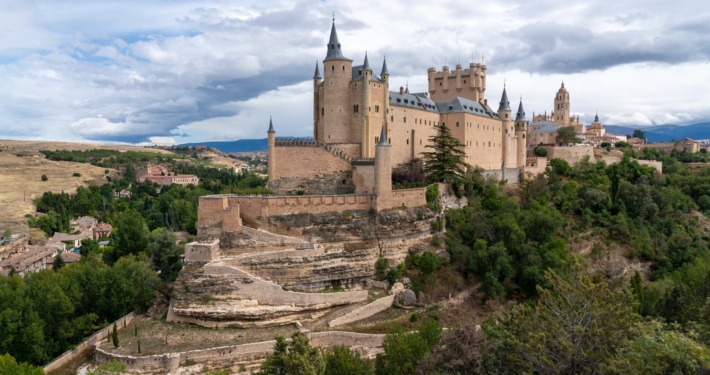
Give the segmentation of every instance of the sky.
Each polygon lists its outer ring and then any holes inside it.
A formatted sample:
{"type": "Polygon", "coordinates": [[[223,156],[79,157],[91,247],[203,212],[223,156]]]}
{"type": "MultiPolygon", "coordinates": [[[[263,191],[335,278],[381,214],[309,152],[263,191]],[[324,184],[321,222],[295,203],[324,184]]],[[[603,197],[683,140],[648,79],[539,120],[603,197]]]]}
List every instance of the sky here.
{"type": "Polygon", "coordinates": [[[417,0],[287,1],[251,0],[91,0],[0,0],[0,139],[12,139],[175,144],[265,138],[270,115],[278,136],[312,136],[312,78],[316,62],[322,66],[333,15],[344,55],[361,65],[366,52],[376,75],[386,54],[392,90],[408,84],[411,92],[426,91],[426,68],[485,60],[488,67],[486,98],[497,104],[505,82],[512,106],[522,97],[527,115],[553,110],[553,98],[563,80],[571,96],[571,112],[589,125],[596,111],[604,124],[631,125],[689,124],[710,121],[710,9],[704,0],[647,0],[583,1],[557,0],[421,1],[417,0]]]}

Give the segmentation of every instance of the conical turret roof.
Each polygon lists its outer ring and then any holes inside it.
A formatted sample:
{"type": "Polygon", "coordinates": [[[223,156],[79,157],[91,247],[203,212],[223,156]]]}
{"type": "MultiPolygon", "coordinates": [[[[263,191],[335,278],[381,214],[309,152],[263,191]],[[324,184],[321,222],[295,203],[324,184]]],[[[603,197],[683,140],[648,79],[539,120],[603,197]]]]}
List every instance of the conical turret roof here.
{"type": "Polygon", "coordinates": [[[270,119],[269,128],[267,132],[270,133],[275,133],[275,131],[273,127],[272,119],[270,116],[270,119]]]}
{"type": "Polygon", "coordinates": [[[328,49],[326,57],[324,61],[335,59],[347,59],[342,53],[340,42],[339,42],[335,25],[334,20],[333,20],[330,37],[328,45],[328,49]]]}
{"type": "Polygon", "coordinates": [[[367,52],[366,53],[365,59],[364,61],[362,70],[367,70],[372,71],[369,64],[367,52]]]}
{"type": "Polygon", "coordinates": [[[313,79],[321,79],[321,75],[320,77],[318,62],[316,60],[315,73],[313,79]]]}
{"type": "Polygon", "coordinates": [[[378,143],[377,142],[377,146],[390,146],[390,145],[387,141],[386,137],[385,128],[383,124],[381,131],[380,139],[378,143]]]}
{"type": "Polygon", "coordinates": [[[386,60],[386,56],[383,61],[382,72],[381,70],[381,75],[389,75],[389,73],[387,67],[386,60]]]}
{"type": "Polygon", "coordinates": [[[510,107],[506,89],[504,86],[504,89],[501,100],[499,104],[498,112],[499,111],[505,110],[510,112],[511,108],[510,107]]]}
{"type": "Polygon", "coordinates": [[[523,107],[522,99],[521,98],[518,110],[516,116],[516,121],[525,121],[525,113],[523,107]]]}

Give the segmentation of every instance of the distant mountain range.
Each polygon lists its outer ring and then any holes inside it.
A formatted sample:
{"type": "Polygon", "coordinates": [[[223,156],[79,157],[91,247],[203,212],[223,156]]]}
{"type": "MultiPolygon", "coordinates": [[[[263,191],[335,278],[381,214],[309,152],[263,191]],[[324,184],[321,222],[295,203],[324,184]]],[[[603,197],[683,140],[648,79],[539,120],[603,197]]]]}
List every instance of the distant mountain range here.
{"type": "MultiPolygon", "coordinates": [[[[221,141],[211,142],[191,143],[181,144],[181,146],[192,146],[201,145],[216,149],[224,153],[241,152],[246,152],[267,151],[268,147],[267,138],[262,139],[247,139],[231,141],[221,141]]],[[[277,137],[277,139],[294,139],[297,137],[277,137]]],[[[303,137],[297,139],[312,140],[312,137],[303,137]]]]}
{"type": "Polygon", "coordinates": [[[653,142],[667,142],[673,140],[679,140],[686,137],[697,140],[710,139],[710,122],[706,122],[689,125],[668,125],[646,126],[628,126],[605,125],[606,131],[610,133],[629,135],[636,129],[643,131],[648,141],[653,142]]]}
{"type": "MultiPolygon", "coordinates": [[[[679,140],[686,137],[697,140],[710,139],[710,122],[706,122],[689,125],[669,125],[647,126],[638,126],[628,125],[624,126],[612,125],[605,125],[606,131],[610,133],[628,135],[632,134],[635,129],[643,130],[648,141],[653,142],[667,142],[673,140],[679,140]]],[[[247,139],[232,141],[191,143],[182,144],[186,146],[204,145],[226,153],[235,152],[246,152],[267,151],[267,138],[262,139],[247,139]]],[[[281,139],[290,137],[278,137],[281,139]]]]}

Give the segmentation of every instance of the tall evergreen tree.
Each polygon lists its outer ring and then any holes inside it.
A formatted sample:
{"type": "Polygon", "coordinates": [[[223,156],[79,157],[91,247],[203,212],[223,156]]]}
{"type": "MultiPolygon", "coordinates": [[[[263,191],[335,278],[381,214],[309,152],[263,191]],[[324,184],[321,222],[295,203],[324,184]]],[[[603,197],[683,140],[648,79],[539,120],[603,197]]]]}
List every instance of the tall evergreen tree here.
{"type": "Polygon", "coordinates": [[[468,165],[464,162],[465,153],[463,150],[464,146],[458,139],[452,136],[450,130],[442,123],[436,126],[438,134],[430,138],[430,144],[425,147],[433,149],[433,151],[422,153],[425,164],[424,171],[430,181],[435,182],[449,182],[455,185],[460,185],[463,181],[465,177],[465,172],[464,168],[468,165]]]}
{"type": "Polygon", "coordinates": [[[114,347],[118,348],[119,346],[119,340],[118,336],[117,327],[115,323],[114,323],[113,327],[112,336],[112,340],[114,347]]]}
{"type": "Polygon", "coordinates": [[[61,251],[60,251],[55,258],[53,262],[53,270],[56,272],[60,270],[61,268],[65,266],[65,263],[61,255],[61,251]]]}

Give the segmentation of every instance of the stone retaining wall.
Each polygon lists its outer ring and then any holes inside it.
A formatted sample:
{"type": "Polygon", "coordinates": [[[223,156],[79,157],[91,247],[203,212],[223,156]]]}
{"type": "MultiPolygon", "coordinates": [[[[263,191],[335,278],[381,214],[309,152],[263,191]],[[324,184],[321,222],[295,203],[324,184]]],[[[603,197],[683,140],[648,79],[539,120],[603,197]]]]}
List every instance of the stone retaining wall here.
{"type": "Polygon", "coordinates": [[[392,191],[392,198],[391,200],[393,208],[402,207],[420,207],[426,205],[426,198],[425,194],[426,190],[426,186],[421,188],[401,189],[392,191]]]}
{"type": "Polygon", "coordinates": [[[100,330],[79,344],[72,350],[66,352],[45,365],[43,368],[45,375],[57,370],[71,361],[83,355],[93,347],[97,342],[105,341],[109,333],[112,333],[113,324],[115,324],[119,327],[124,327],[130,323],[134,317],[134,313],[132,312],[119,319],[100,330]]]}
{"type": "MultiPolygon", "coordinates": [[[[126,370],[135,372],[144,371],[174,371],[178,369],[181,363],[190,360],[198,364],[208,362],[224,362],[228,363],[241,362],[261,362],[273,351],[276,340],[255,343],[220,347],[148,356],[132,356],[116,354],[101,348],[99,344],[95,344],[96,362],[100,364],[115,361],[126,365],[126,370]]],[[[308,333],[312,346],[320,348],[330,348],[336,346],[346,346],[355,348],[364,349],[366,356],[370,356],[380,348],[385,335],[333,331],[308,333]]]]}
{"type": "Polygon", "coordinates": [[[381,298],[367,305],[361,307],[349,313],[328,322],[329,327],[334,327],[351,323],[357,321],[365,319],[374,315],[391,307],[395,297],[395,295],[391,295],[381,298]]]}

